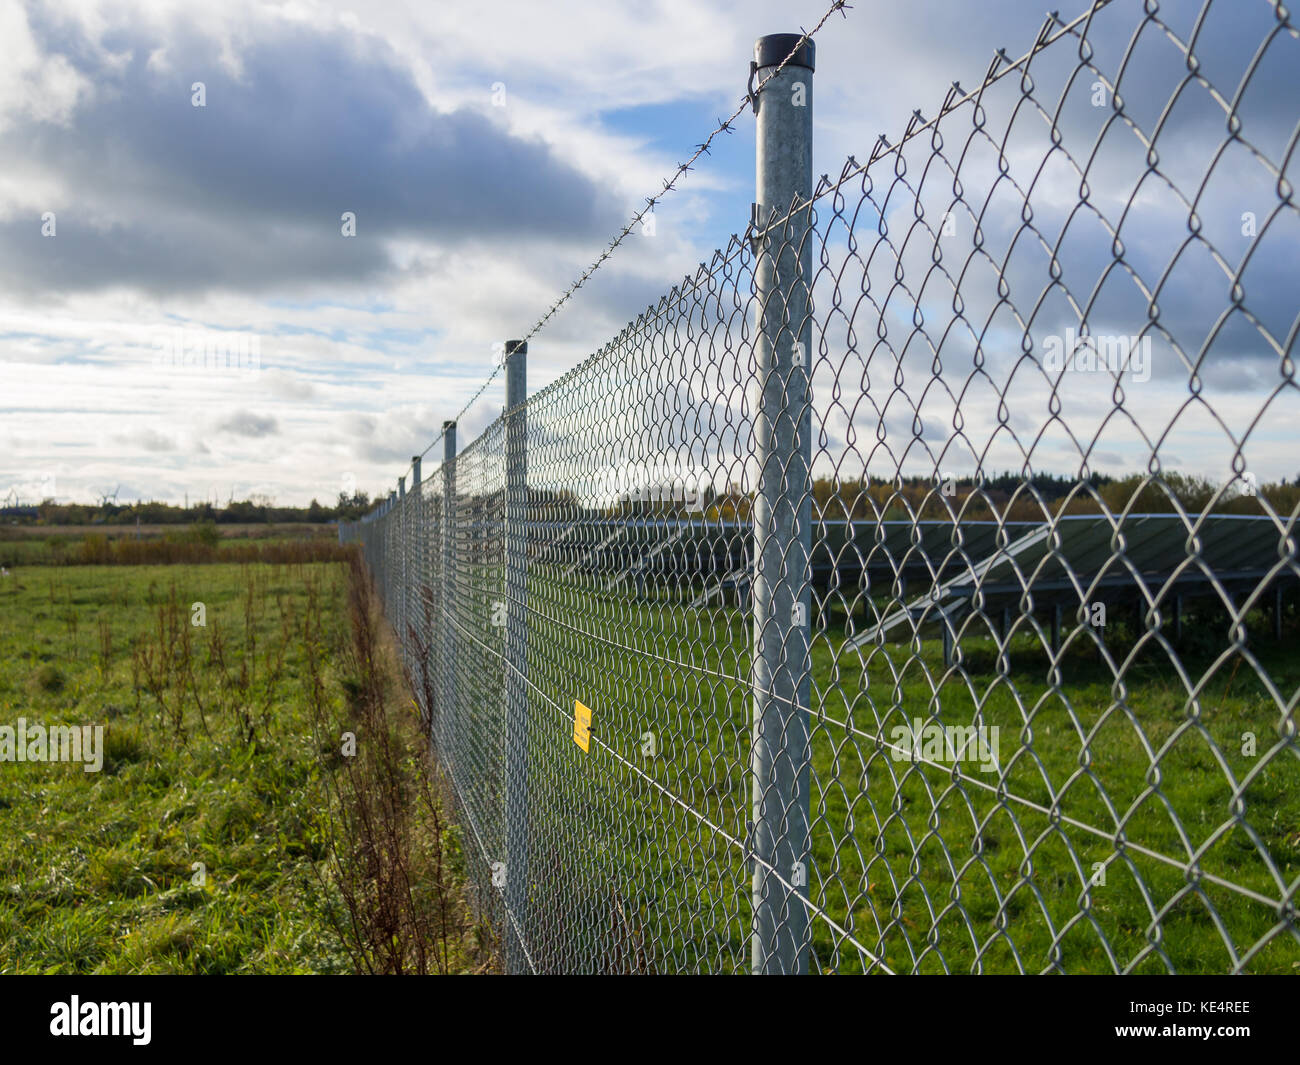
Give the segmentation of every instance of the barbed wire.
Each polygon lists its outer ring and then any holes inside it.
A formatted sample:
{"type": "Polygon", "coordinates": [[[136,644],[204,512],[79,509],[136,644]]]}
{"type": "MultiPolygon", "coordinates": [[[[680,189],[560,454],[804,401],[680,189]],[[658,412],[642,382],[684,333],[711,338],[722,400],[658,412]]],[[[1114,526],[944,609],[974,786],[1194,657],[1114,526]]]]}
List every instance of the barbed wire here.
{"type": "MultiPolygon", "coordinates": [[[[709,153],[716,137],[733,132],[733,124],[747,108],[754,106],[756,99],[768,82],[779,75],[804,45],[811,41],[836,11],[846,18],[853,6],[845,0],[832,0],[831,4],[811,30],[801,30],[801,36],[785,58],[759,83],[747,92],[731,115],[720,121],[685,162],[679,164],[671,176],[663,181],[661,192],[646,198],[646,206],[635,213],[628,222],[584,271],[549,307],[520,340],[525,343],[538,333],[546,324],[601,267],[633,231],[666,195],[676,189],[678,182],[702,156],[709,153]]],[[[458,422],[478,401],[500,373],[504,363],[503,359],[494,368],[478,389],[451,421],[458,422]]],[[[443,429],[418,456],[422,459],[446,436],[443,429]]],[[[413,468],[413,463],[407,467],[408,474],[413,468]]]]}
{"type": "Polygon", "coordinates": [[[703,155],[708,153],[715,138],[722,133],[731,133],[735,121],[747,107],[753,106],[757,97],[768,83],[780,74],[802,47],[816,35],[834,13],[839,12],[847,19],[846,11],[852,7],[843,0],[834,0],[811,31],[801,31],[801,36],[789,53],[753,90],[747,93],[730,117],[719,121],[719,125],[697,147],[695,152],[686,162],[679,164],[672,177],[664,182],[662,192],[646,199],[647,206],[636,213],[609,245],[571,286],[555,301],[522,339],[526,341],[536,334],[546,323],[585,283],[613,253],[622,242],[666,194],[674,190],[677,182],[703,155]]]}
{"type": "MultiPolygon", "coordinates": [[[[914,110],[906,128],[898,140],[891,142],[885,133],[880,133],[866,162],[861,162],[853,155],[849,155],[840,175],[833,179],[826,173],[821,176],[809,200],[798,204],[782,215],[774,215],[760,230],[751,225],[748,236],[751,240],[777,233],[801,212],[806,211],[826,196],[838,191],[851,180],[864,174],[882,158],[900,153],[915,138],[932,129],[952,112],[973,101],[978,102],[981,95],[1008,75],[1026,66],[1033,58],[1065,36],[1072,35],[1083,41],[1087,36],[1087,26],[1099,12],[1112,4],[1115,0],[1093,0],[1088,9],[1067,23],[1061,19],[1059,11],[1048,12],[1034,43],[1019,59],[1011,60],[1004,47],[996,50],[978,88],[967,91],[957,81],[953,81],[935,117],[926,120],[919,108],[914,110]]],[[[1100,77],[1106,77],[1103,73],[1089,66],[1100,77]]]]}

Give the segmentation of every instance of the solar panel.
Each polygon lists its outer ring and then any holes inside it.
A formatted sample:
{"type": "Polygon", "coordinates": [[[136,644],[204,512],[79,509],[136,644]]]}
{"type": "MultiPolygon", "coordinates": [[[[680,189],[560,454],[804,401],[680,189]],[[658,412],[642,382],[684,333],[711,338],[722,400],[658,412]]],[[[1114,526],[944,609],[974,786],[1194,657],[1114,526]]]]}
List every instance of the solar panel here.
{"type": "Polygon", "coordinates": [[[1282,531],[1270,517],[1210,514],[1191,524],[1178,515],[1130,515],[1119,523],[1102,516],[1060,516],[1052,523],[1035,526],[951,579],[936,583],[847,642],[846,647],[857,648],[879,641],[883,635],[908,621],[913,632],[922,624],[939,622],[950,628],[975,609],[990,617],[1007,610],[1021,613],[1103,602],[1131,601],[1143,605],[1186,595],[1231,595],[1242,587],[1264,589],[1267,577],[1290,577],[1290,570],[1282,565],[1283,553],[1296,551],[1292,530],[1282,531]]]}

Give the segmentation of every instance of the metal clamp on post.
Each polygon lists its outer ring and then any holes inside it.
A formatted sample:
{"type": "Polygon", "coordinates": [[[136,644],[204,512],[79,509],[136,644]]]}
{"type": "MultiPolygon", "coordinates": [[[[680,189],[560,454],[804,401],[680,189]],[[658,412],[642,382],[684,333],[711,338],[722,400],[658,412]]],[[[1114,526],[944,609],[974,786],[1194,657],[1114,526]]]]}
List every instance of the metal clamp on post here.
{"type": "Polygon", "coordinates": [[[762,217],[763,207],[758,203],[752,203],[749,227],[746,235],[752,252],[756,256],[760,253],[762,241],[766,233],[766,222],[762,217]]]}

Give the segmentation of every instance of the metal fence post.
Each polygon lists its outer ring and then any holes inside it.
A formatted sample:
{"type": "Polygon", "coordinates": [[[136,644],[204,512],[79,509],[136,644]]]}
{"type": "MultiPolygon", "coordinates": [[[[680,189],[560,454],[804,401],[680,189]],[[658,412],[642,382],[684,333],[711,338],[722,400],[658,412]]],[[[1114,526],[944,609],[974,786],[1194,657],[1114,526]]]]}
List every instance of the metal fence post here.
{"type": "Polygon", "coordinates": [[[397,619],[397,643],[399,655],[403,662],[408,661],[407,632],[408,544],[409,522],[410,517],[406,503],[406,476],[398,477],[398,486],[397,544],[400,555],[400,567],[398,571],[399,589],[394,613],[397,619]]]}
{"type": "Polygon", "coordinates": [[[385,529],[386,558],[384,568],[384,593],[383,597],[385,612],[390,614],[394,609],[394,599],[393,594],[395,563],[394,558],[396,543],[396,517],[397,497],[396,490],[390,490],[386,512],[385,529]]]}
{"type": "MultiPolygon", "coordinates": [[[[426,572],[427,530],[426,504],[421,487],[422,477],[420,456],[412,456],[412,492],[414,499],[414,527],[412,541],[412,620],[417,636],[413,642],[412,659],[413,670],[418,668],[420,677],[426,682],[430,655],[429,636],[426,625],[427,615],[423,585],[426,572]],[[415,655],[423,655],[422,660],[417,659],[415,655]]],[[[423,682],[419,697],[427,701],[423,682]]],[[[431,713],[429,706],[421,706],[425,713],[431,713]]]]}
{"type": "Polygon", "coordinates": [[[504,540],[506,605],[504,642],[506,713],[506,903],[509,915],[506,931],[507,950],[506,957],[507,973],[518,974],[527,971],[524,937],[528,928],[529,874],[529,723],[527,677],[527,434],[526,341],[511,341],[506,344],[506,395],[505,430],[506,488],[504,540]]]}
{"type": "Polygon", "coordinates": [[[442,645],[441,698],[439,717],[443,726],[443,749],[439,753],[454,778],[457,765],[455,745],[457,702],[457,689],[455,672],[457,656],[457,635],[454,624],[456,599],[455,592],[456,561],[455,542],[456,477],[455,465],[456,447],[456,421],[448,421],[443,424],[444,447],[443,474],[442,552],[442,617],[438,619],[443,635],[442,645]]]}
{"type": "MultiPolygon", "coordinates": [[[[760,234],[755,274],[761,324],[755,349],[761,397],[756,419],[759,484],[753,507],[754,562],[753,599],[752,843],[754,863],[752,886],[754,912],[751,958],[754,973],[803,973],[807,970],[809,929],[807,906],[810,822],[809,712],[810,686],[811,426],[809,380],[812,333],[810,312],[811,244],[809,239],[812,185],[812,79],[815,52],[811,41],[805,41],[778,76],[771,78],[757,94],[757,228],[772,231],[760,234]],[[794,202],[809,205],[792,212],[794,202]]],[[[762,36],[755,44],[755,75],[761,83],[800,44],[800,34],[762,36]]]]}

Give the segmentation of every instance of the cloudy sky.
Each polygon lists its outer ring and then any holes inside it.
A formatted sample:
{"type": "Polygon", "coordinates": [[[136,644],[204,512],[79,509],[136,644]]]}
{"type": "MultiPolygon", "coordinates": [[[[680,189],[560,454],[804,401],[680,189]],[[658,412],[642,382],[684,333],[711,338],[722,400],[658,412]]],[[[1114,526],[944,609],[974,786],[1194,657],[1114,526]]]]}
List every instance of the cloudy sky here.
{"type": "MultiPolygon", "coordinates": [[[[384,492],[492,371],[495,344],[524,333],[742,96],[755,37],[814,25],[826,0],[659,0],[627,5],[583,0],[413,3],[196,3],[0,0],[0,314],[0,496],[89,500],[117,490],[120,500],[270,496],[283,505],[333,499],[344,486],[384,492]],[[210,370],[168,364],[169,354],[195,341],[229,344],[257,368],[210,370]]],[[[861,0],[817,35],[815,172],[839,173],[849,153],[865,159],[880,132],[896,140],[916,108],[930,117],[953,81],[977,85],[997,47],[1019,58],[1043,24],[1040,0],[861,0]]],[[[753,118],[747,112],[656,211],[654,234],[638,232],[531,343],[530,390],[542,387],[598,348],[746,223],[753,194],[753,118]]],[[[1211,366],[1204,380],[1239,431],[1264,411],[1249,463],[1261,479],[1296,475],[1294,387],[1266,410],[1264,400],[1283,380],[1265,343],[1246,335],[1231,350],[1235,371],[1211,366]]],[[[1295,226],[1267,254],[1255,292],[1272,333],[1285,338],[1295,318],[1295,226]]],[[[1271,19],[1266,3],[1240,0],[1258,15],[1224,24],[1222,78],[1230,92],[1271,19]]],[[[1277,206],[1244,159],[1230,191],[1214,192],[1221,242],[1233,239],[1243,211],[1277,206]]],[[[1198,432],[1176,454],[1189,470],[1226,478],[1232,452],[1198,432]]],[[[1278,159],[1295,116],[1264,93],[1255,122],[1278,159]]],[[[499,414],[504,386],[498,378],[461,422],[464,440],[499,414]]],[[[1097,38],[1117,64],[1141,6],[1116,0],[1126,13],[1097,38]]],[[[1187,372],[1171,360],[1157,373],[1166,407],[1187,399],[1187,372]]],[[[1191,32],[1199,4],[1173,2],[1168,18],[1191,32]]],[[[1114,464],[1141,460],[1109,449],[1114,464]]],[[[1189,321],[1199,302],[1183,293],[1189,321]]],[[[1186,210],[1173,226],[1186,238],[1186,210]]]]}

